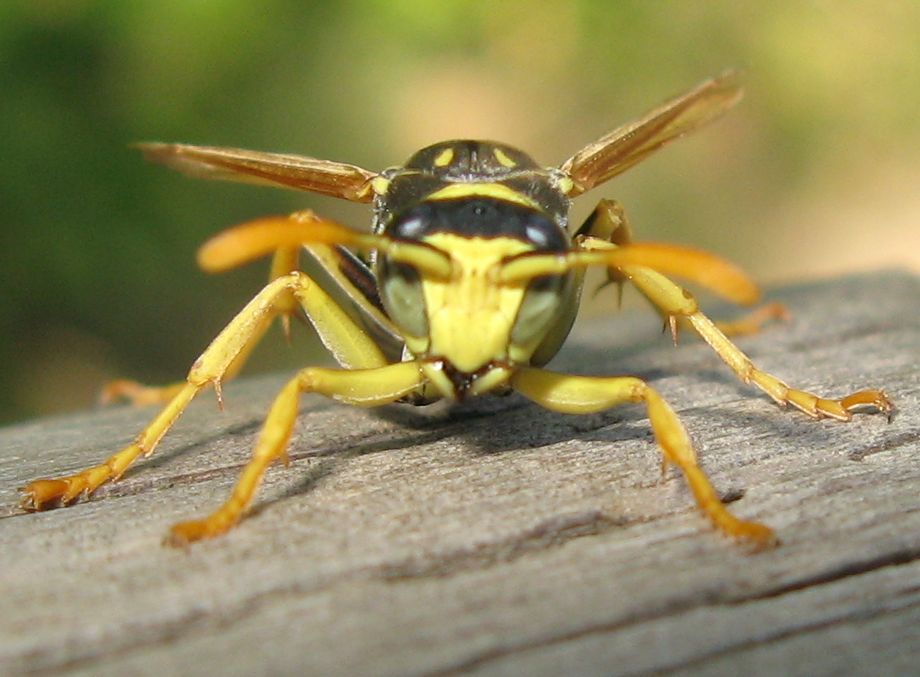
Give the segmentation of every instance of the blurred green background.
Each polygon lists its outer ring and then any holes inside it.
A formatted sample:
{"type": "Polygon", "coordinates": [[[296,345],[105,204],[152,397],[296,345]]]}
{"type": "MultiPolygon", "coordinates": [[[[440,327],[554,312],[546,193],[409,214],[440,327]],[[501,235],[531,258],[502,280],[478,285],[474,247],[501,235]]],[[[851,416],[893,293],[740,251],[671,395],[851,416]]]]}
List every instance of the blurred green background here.
{"type": "MultiPolygon", "coordinates": [[[[767,283],[891,266],[920,268],[920,124],[920,2],[538,2],[213,0],[100,1],[34,0],[0,4],[0,277],[2,281],[0,351],[0,422],[89,406],[102,382],[119,376],[159,382],[180,378],[196,355],[265,279],[266,265],[255,265],[216,278],[195,269],[194,250],[209,234],[254,216],[308,207],[356,225],[368,223],[367,208],[307,195],[241,185],[197,182],[146,163],[127,144],[137,140],[178,141],[300,153],[379,168],[399,163],[424,144],[455,137],[496,138],[521,147],[547,165],[560,162],[586,142],[729,66],[746,70],[747,100],[720,123],[675,145],[579,202],[573,217],[581,220],[601,196],[616,197],[626,204],[640,237],[694,244],[729,256],[767,283]]],[[[301,331],[290,350],[276,334],[257,352],[250,372],[303,363],[316,344],[301,331]]]]}

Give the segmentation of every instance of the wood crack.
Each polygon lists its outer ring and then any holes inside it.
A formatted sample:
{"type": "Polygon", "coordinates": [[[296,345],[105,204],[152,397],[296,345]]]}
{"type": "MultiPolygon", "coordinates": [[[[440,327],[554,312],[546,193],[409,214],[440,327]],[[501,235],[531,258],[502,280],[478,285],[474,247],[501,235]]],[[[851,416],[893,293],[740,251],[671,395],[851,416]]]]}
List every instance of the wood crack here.
{"type": "Polygon", "coordinates": [[[765,634],[764,636],[736,643],[718,650],[703,653],[693,658],[684,660],[670,665],[656,666],[653,669],[630,673],[624,673],[634,677],[650,674],[671,674],[684,671],[695,666],[711,664],[714,659],[738,654],[757,647],[778,643],[786,639],[803,636],[838,626],[862,623],[886,615],[920,607],[920,599],[914,601],[897,603],[872,609],[867,609],[848,614],[841,614],[825,620],[798,624],[765,634]]]}
{"type": "Polygon", "coordinates": [[[544,520],[528,530],[509,538],[489,543],[474,544],[469,547],[463,547],[433,556],[408,558],[403,561],[385,564],[369,570],[375,577],[394,582],[430,577],[443,577],[457,574],[464,570],[481,569],[503,563],[507,563],[533,552],[560,546],[573,539],[600,534],[609,530],[626,526],[631,521],[612,518],[598,510],[569,514],[544,520]]]}
{"type": "MultiPolygon", "coordinates": [[[[801,579],[760,593],[720,599],[709,599],[702,603],[700,597],[690,597],[675,601],[648,613],[639,614],[617,621],[584,627],[570,632],[523,642],[513,646],[499,647],[468,658],[443,669],[426,673],[428,677],[460,674],[489,664],[494,661],[518,654],[555,645],[560,645],[587,637],[620,631],[626,628],[686,613],[699,608],[744,605],[836,582],[848,577],[870,573],[891,566],[900,566],[920,560],[920,547],[904,549],[881,557],[869,559],[859,564],[842,566],[819,575],[801,579]]],[[[698,659],[701,664],[716,656],[742,650],[754,645],[776,640],[808,630],[814,630],[844,621],[847,616],[833,620],[793,627],[776,633],[768,639],[756,639],[731,646],[698,659]]],[[[863,620],[891,612],[891,608],[867,610],[858,614],[858,620],[863,620]]],[[[673,671],[691,664],[682,660],[678,665],[657,667],[653,671],[673,671]]],[[[920,606],[920,599],[903,606],[920,606]]],[[[644,671],[635,674],[648,674],[644,671]]]]}
{"type": "Polygon", "coordinates": [[[870,456],[889,451],[920,441],[920,431],[911,431],[892,436],[880,443],[860,449],[856,449],[848,452],[847,457],[855,461],[861,461],[870,456]]]}

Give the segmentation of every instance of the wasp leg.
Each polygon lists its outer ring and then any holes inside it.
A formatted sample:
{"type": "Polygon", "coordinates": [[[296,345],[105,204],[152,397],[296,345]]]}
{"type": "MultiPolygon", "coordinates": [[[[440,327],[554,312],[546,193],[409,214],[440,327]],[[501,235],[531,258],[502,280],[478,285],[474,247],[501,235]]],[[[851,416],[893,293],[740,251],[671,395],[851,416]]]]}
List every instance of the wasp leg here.
{"type": "MultiPolygon", "coordinates": [[[[120,379],[106,383],[99,397],[100,403],[104,405],[120,400],[128,400],[135,408],[155,404],[165,404],[177,395],[185,386],[186,382],[182,381],[160,386],[149,386],[134,380],[120,379]]],[[[250,339],[228,366],[221,377],[221,383],[225,383],[234,378],[242,369],[252,352],[267,332],[275,318],[281,313],[283,322],[287,317],[273,306],[271,313],[265,317],[263,321],[253,328],[250,339]]],[[[282,303],[285,299],[279,299],[282,303]]]]}
{"type": "MultiPolygon", "coordinates": [[[[656,251],[656,270],[689,280],[736,304],[750,305],[756,302],[760,296],[760,290],[745,272],[728,261],[710,253],[665,243],[642,243],[646,247],[653,247],[656,251]],[[692,254],[704,254],[699,257],[692,254]]],[[[607,249],[617,246],[630,245],[633,241],[632,228],[623,208],[616,200],[603,199],[576,233],[576,241],[580,248],[587,250],[598,249],[607,249]]],[[[608,271],[608,280],[621,285],[629,276],[622,271],[608,271]]]]}
{"type": "MultiPolygon", "coordinates": [[[[662,258],[670,258],[674,262],[662,266],[663,270],[699,283],[720,296],[742,305],[748,305],[756,301],[760,294],[759,288],[733,264],[707,253],[707,259],[696,259],[685,256],[685,249],[676,246],[663,244],[658,245],[662,258]]],[[[603,199],[576,233],[577,241],[582,249],[601,249],[632,244],[633,240],[631,224],[621,204],[614,200],[603,199]]],[[[728,336],[740,336],[758,333],[766,323],[776,320],[789,320],[788,310],[781,303],[771,302],[758,307],[740,318],[715,323],[728,336]]],[[[625,272],[615,269],[608,269],[608,283],[616,283],[621,297],[623,283],[629,279],[625,272]]],[[[679,317],[677,323],[682,327],[687,323],[679,317]]],[[[672,331],[677,329],[672,324],[672,331]]]]}
{"type": "MultiPolygon", "coordinates": [[[[765,324],[777,321],[788,322],[791,316],[788,310],[782,303],[772,302],[760,306],[740,317],[730,320],[714,321],[713,323],[726,337],[737,337],[753,335],[762,331],[765,324]]],[[[664,330],[670,329],[675,346],[679,332],[693,326],[686,317],[669,316],[664,315],[665,324],[664,330]]]]}
{"type": "MultiPolygon", "coordinates": [[[[761,332],[765,323],[776,321],[788,321],[790,317],[789,311],[783,304],[775,302],[765,304],[734,320],[722,321],[714,321],[713,324],[727,337],[736,337],[752,335],[761,332]]],[[[674,344],[678,344],[678,335],[680,331],[692,326],[687,317],[662,314],[665,321],[663,331],[670,329],[674,344]]]]}
{"type": "Polygon", "coordinates": [[[684,474],[699,507],[719,530],[731,537],[745,541],[757,549],[772,546],[776,542],[773,532],[763,524],[742,520],[734,516],[724,505],[704,472],[698,465],[695,452],[684,427],[675,413],[662,397],[651,387],[640,379],[632,377],[594,377],[576,376],[551,372],[535,368],[522,368],[511,377],[511,386],[533,401],[550,410],[566,413],[588,414],[607,409],[622,403],[645,403],[653,432],[663,454],[663,467],[670,463],[679,467],[684,474]]]}
{"type": "Polygon", "coordinates": [[[839,399],[829,399],[820,397],[809,392],[792,388],[776,377],[757,368],[744,353],[727,338],[710,319],[698,310],[687,318],[700,335],[730,367],[742,382],[754,384],[781,405],[790,404],[813,418],[829,417],[842,421],[850,421],[854,410],[867,406],[872,407],[890,417],[894,406],[882,389],[870,389],[858,391],[839,399]]]}
{"type": "Polygon", "coordinates": [[[203,519],[178,523],[172,527],[167,542],[173,546],[223,534],[239,521],[251,501],[268,465],[279,459],[286,461],[286,449],[297,414],[299,395],[303,393],[319,393],[348,404],[370,407],[391,403],[422,386],[425,380],[416,362],[403,362],[373,369],[346,371],[318,368],[306,368],[288,382],[273,402],[253,452],[252,458],[244,469],[228,500],[218,509],[203,519]]]}
{"type": "Polygon", "coordinates": [[[650,299],[663,314],[670,318],[685,318],[699,334],[734,372],[742,382],[754,384],[781,405],[790,404],[813,418],[829,417],[848,422],[854,410],[867,406],[872,407],[890,416],[894,406],[882,390],[872,389],[857,391],[839,399],[822,398],[809,392],[792,388],[776,377],[757,368],[745,354],[727,338],[713,322],[700,311],[693,296],[663,275],[645,267],[625,266],[624,271],[645,296],[650,299]]]}
{"type": "MultiPolygon", "coordinates": [[[[101,405],[120,400],[128,400],[135,408],[155,404],[165,404],[178,395],[185,386],[187,382],[181,381],[161,386],[149,386],[131,379],[120,379],[108,383],[104,386],[99,398],[101,405]]],[[[221,382],[225,383],[235,377],[243,367],[254,349],[264,336],[275,318],[284,311],[279,312],[273,307],[273,312],[254,328],[250,339],[228,366],[221,377],[221,382]]],[[[288,317],[282,313],[282,322],[288,317]]],[[[287,326],[285,322],[285,331],[287,334],[287,326]]]]}
{"type": "MultiPolygon", "coordinates": [[[[685,256],[682,248],[670,245],[657,245],[661,250],[661,256],[673,259],[673,264],[662,266],[668,271],[696,282],[723,297],[743,305],[754,303],[761,293],[756,285],[731,263],[714,257],[718,265],[712,265],[712,260],[693,259],[685,256]]],[[[633,241],[631,225],[623,207],[616,200],[602,200],[576,234],[583,249],[597,249],[628,245],[633,241]]],[[[734,320],[715,323],[724,334],[732,336],[748,335],[758,333],[767,322],[778,320],[788,320],[788,310],[781,303],[773,302],[762,305],[744,316],[734,320]]],[[[608,282],[617,284],[621,297],[623,284],[628,278],[624,272],[608,269],[608,282]]],[[[685,326],[686,322],[678,317],[678,325],[685,326]]]]}
{"type": "Polygon", "coordinates": [[[312,321],[322,341],[341,365],[353,369],[382,367],[387,362],[379,349],[328,295],[302,272],[294,272],[274,280],[262,289],[225,328],[195,362],[188,374],[187,380],[164,408],[132,443],[100,464],[71,476],[52,479],[39,479],[24,487],[21,505],[25,510],[38,510],[72,502],[82,495],[90,494],[105,482],[116,479],[141,455],[150,456],[162,437],[175,422],[195,395],[208,384],[213,384],[219,395],[220,384],[241,353],[249,349],[275,315],[275,301],[292,292],[312,321]]]}
{"type": "MultiPolygon", "coordinates": [[[[103,405],[123,399],[138,407],[154,404],[164,404],[176,396],[186,384],[181,381],[161,386],[150,386],[131,379],[119,379],[105,384],[98,398],[103,405]]],[[[222,382],[228,382],[240,372],[254,349],[265,335],[274,318],[280,316],[285,337],[290,340],[290,318],[296,313],[299,303],[291,291],[280,293],[272,305],[272,314],[254,331],[250,340],[228,367],[222,377],[222,382]]],[[[269,278],[270,282],[298,269],[299,259],[299,247],[284,247],[277,250],[273,256],[269,278]]]]}
{"type": "Polygon", "coordinates": [[[181,381],[159,386],[151,386],[132,379],[117,379],[105,383],[98,395],[98,404],[105,405],[124,400],[129,402],[134,407],[143,407],[155,404],[164,404],[173,398],[181,391],[185,384],[181,381]]]}
{"type": "Polygon", "coordinates": [[[724,335],[733,337],[753,335],[759,333],[765,324],[777,321],[782,322],[789,322],[791,316],[786,306],[778,302],[770,302],[760,306],[740,317],[730,320],[716,321],[715,324],[724,335]]]}
{"type": "Polygon", "coordinates": [[[618,245],[630,244],[633,240],[633,233],[631,224],[621,203],[617,200],[604,198],[600,200],[598,204],[589,216],[576,232],[575,236],[591,237],[609,242],[618,245]]]}

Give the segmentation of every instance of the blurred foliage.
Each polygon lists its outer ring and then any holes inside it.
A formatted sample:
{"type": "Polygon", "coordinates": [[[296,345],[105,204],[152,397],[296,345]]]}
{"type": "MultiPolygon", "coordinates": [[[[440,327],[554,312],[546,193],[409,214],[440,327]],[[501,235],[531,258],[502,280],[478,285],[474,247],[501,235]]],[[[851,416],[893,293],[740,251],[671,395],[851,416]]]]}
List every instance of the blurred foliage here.
{"type": "MultiPolygon", "coordinates": [[[[378,168],[399,163],[420,146],[452,136],[496,138],[522,147],[547,164],[559,162],[593,138],[728,66],[746,69],[748,101],[719,124],[673,147],[579,203],[573,218],[583,218],[600,195],[624,200],[641,237],[697,244],[732,257],[764,280],[809,276],[882,265],[920,266],[917,109],[920,102],[920,3],[616,2],[585,0],[560,3],[435,1],[300,2],[296,0],[10,1],[0,4],[0,238],[3,331],[0,336],[0,422],[88,405],[101,382],[120,375],[153,381],[176,380],[209,340],[265,279],[265,265],[210,279],[194,269],[194,249],[209,234],[250,217],[308,207],[357,225],[367,221],[366,208],[321,198],[247,186],[194,182],[144,163],[127,145],[136,140],[180,141],[303,153],[378,168]]],[[[254,370],[302,363],[317,345],[300,331],[291,350],[275,337],[256,355],[254,370]]]]}

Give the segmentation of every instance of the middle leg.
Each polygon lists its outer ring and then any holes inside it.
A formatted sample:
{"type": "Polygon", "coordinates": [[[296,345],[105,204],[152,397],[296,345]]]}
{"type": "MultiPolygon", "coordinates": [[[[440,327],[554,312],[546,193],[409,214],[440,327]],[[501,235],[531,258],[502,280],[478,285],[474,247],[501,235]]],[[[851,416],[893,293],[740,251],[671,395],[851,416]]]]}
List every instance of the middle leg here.
{"type": "Polygon", "coordinates": [[[660,311],[672,321],[672,330],[675,330],[677,320],[684,320],[690,323],[696,331],[715,351],[743,383],[755,385],[781,405],[790,404],[813,418],[831,417],[843,421],[850,421],[854,410],[869,406],[890,416],[893,406],[884,391],[877,389],[860,390],[838,399],[823,398],[810,392],[793,388],[778,378],[760,369],[700,310],[694,297],[689,292],[654,270],[637,266],[628,266],[624,271],[629,278],[660,311]]]}
{"type": "Polygon", "coordinates": [[[192,366],[185,381],[162,410],[133,442],[98,465],[66,477],[37,479],[23,488],[22,507],[28,510],[41,510],[61,503],[69,504],[82,495],[90,494],[103,484],[118,478],[142,455],[150,456],[162,438],[201,389],[210,384],[218,390],[228,371],[262,334],[266,325],[276,316],[275,302],[292,294],[302,306],[314,325],[321,339],[342,366],[352,369],[365,369],[385,366],[387,360],[374,343],[322,289],[303,273],[294,272],[274,280],[255,296],[220,333],[192,366]]]}
{"type": "MultiPolygon", "coordinates": [[[[761,292],[740,268],[721,258],[708,253],[703,256],[693,256],[699,251],[668,244],[655,244],[663,271],[690,280],[737,304],[749,305],[757,301],[761,292]]],[[[586,249],[599,249],[631,245],[633,241],[633,231],[629,220],[621,204],[615,200],[603,199],[576,233],[580,246],[586,249]]],[[[742,316],[730,321],[716,322],[716,326],[725,334],[735,336],[758,333],[765,324],[772,321],[788,319],[788,311],[780,303],[772,302],[758,307],[742,316]]],[[[621,298],[623,283],[629,280],[629,276],[623,271],[612,269],[607,272],[608,284],[616,284],[621,298]]],[[[644,294],[643,288],[639,287],[639,291],[644,294]]],[[[648,298],[655,305],[654,298],[648,298]]]]}
{"type": "MultiPolygon", "coordinates": [[[[285,290],[276,295],[270,307],[270,312],[262,317],[259,324],[252,329],[251,337],[224,371],[221,378],[223,383],[232,379],[241,371],[255,347],[259,344],[276,317],[280,317],[285,339],[290,340],[291,326],[291,317],[297,312],[299,301],[292,290],[285,290]]],[[[146,385],[133,379],[116,379],[105,384],[99,396],[100,403],[104,405],[121,400],[126,400],[137,407],[155,404],[165,404],[179,394],[185,386],[185,382],[181,381],[159,386],[146,385]]],[[[273,255],[269,280],[269,284],[299,269],[299,247],[281,247],[273,255]]]]}

